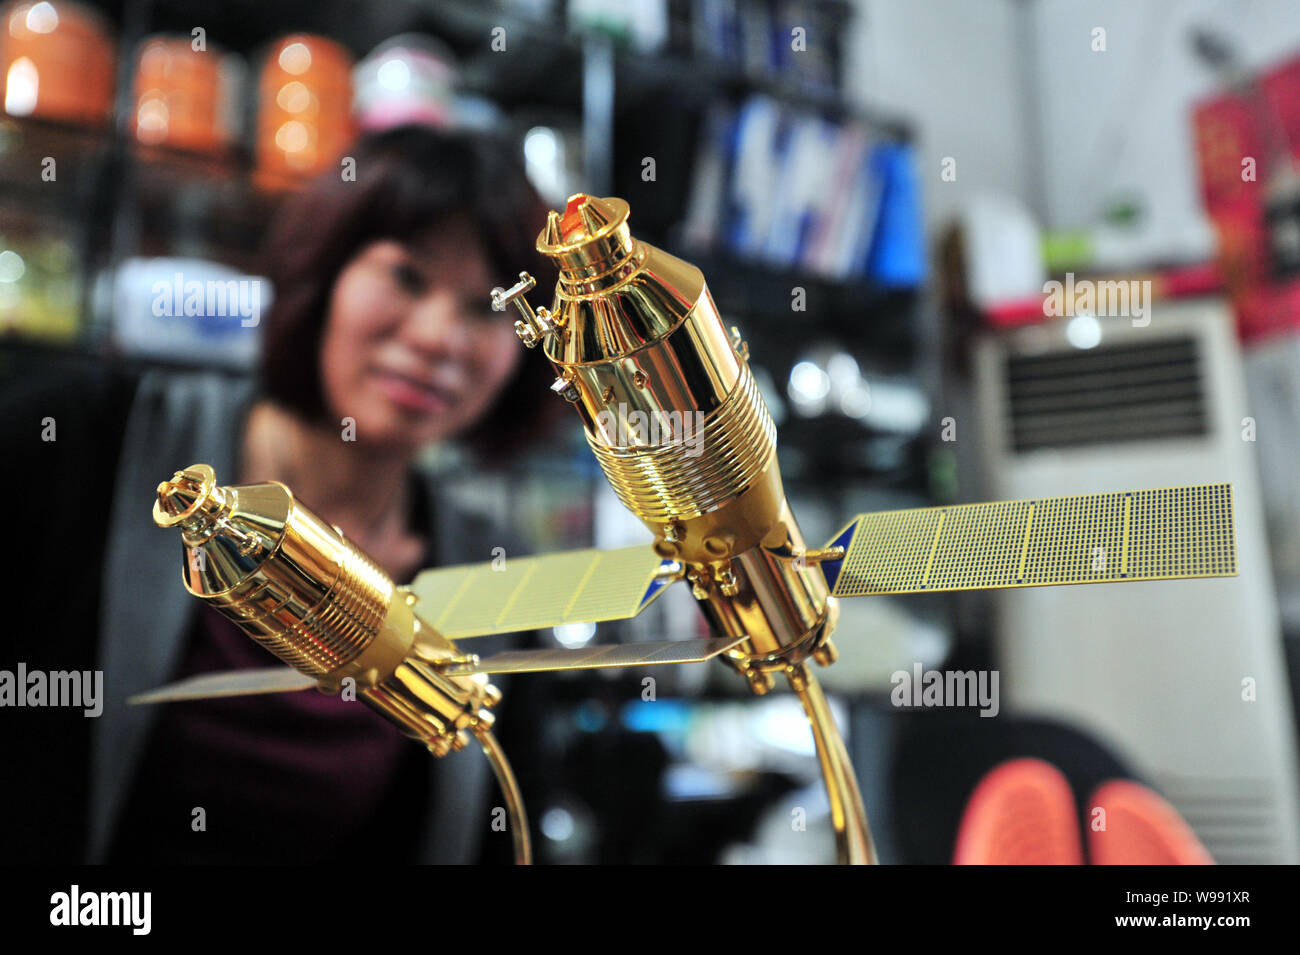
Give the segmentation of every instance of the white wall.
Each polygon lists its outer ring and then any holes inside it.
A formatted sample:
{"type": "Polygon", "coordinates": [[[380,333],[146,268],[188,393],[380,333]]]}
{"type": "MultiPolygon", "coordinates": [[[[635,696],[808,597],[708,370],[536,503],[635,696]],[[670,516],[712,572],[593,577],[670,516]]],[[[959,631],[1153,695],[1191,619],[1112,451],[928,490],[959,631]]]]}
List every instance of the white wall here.
{"type": "Polygon", "coordinates": [[[1111,201],[1138,196],[1147,212],[1145,248],[1154,253],[1208,254],[1211,235],[1201,214],[1190,115],[1191,104],[1217,89],[1217,79],[1194,57],[1188,37],[1193,23],[1222,29],[1237,40],[1248,67],[1257,69],[1300,51],[1300,0],[856,0],[857,11],[846,47],[847,93],[858,101],[911,116],[918,129],[927,224],[940,224],[971,195],[992,192],[1021,199],[1050,228],[1093,226],[1111,201]],[[945,155],[957,159],[957,182],[940,181],[940,162],[945,155]],[[1106,52],[1092,52],[1092,30],[1106,29],[1106,52]]]}
{"type": "Polygon", "coordinates": [[[1204,232],[1191,115],[1193,103],[1219,90],[1218,80],[1193,54],[1189,36],[1194,24],[1226,32],[1252,71],[1300,52],[1300,4],[1293,0],[1092,0],[1086,4],[1068,0],[1034,0],[1029,5],[1040,94],[1039,127],[1049,223],[1059,227],[1085,226],[1095,221],[1108,201],[1131,193],[1144,198],[1154,245],[1173,250],[1204,232]],[[1105,28],[1106,52],[1091,51],[1092,30],[1105,28]]]}
{"type": "Polygon", "coordinates": [[[847,94],[858,102],[910,118],[917,127],[921,178],[927,225],[936,225],[953,215],[963,198],[988,191],[1028,198],[1031,177],[1025,145],[1029,137],[1017,56],[1019,0],[859,0],[845,49],[847,94]],[[956,160],[956,182],[945,182],[940,179],[941,160],[950,156],[956,160]]]}

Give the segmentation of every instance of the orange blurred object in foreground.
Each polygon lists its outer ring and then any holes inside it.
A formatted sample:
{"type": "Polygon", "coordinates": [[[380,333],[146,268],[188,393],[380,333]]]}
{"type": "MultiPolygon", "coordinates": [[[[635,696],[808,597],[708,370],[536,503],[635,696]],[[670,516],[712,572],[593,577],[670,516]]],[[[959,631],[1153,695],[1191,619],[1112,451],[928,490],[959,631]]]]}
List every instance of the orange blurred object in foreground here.
{"type": "Polygon", "coordinates": [[[0,16],[0,74],[4,79],[4,110],[8,115],[68,121],[98,126],[109,123],[113,107],[115,54],[108,24],[97,12],[66,0],[7,4],[0,16]]]}
{"type": "Polygon", "coordinates": [[[1105,811],[1105,829],[1089,828],[1088,843],[1090,862],[1101,865],[1211,865],[1215,862],[1190,827],[1167,801],[1149,788],[1128,780],[1113,780],[1097,788],[1090,801],[1094,813],[1098,807],[1105,811]]]}
{"type": "MultiPolygon", "coordinates": [[[[1084,860],[1079,831],[1079,815],[1067,778],[1054,766],[1040,759],[1024,758],[1000,764],[981,780],[969,799],[958,832],[953,864],[1022,865],[1082,864],[1084,860]]],[[[1088,860],[1091,864],[1148,865],[1203,865],[1215,863],[1194,832],[1168,802],[1148,787],[1129,780],[1112,780],[1096,788],[1091,796],[1085,820],[1088,826],[1088,860]]]]}
{"type": "Polygon", "coordinates": [[[324,37],[298,33],[276,41],[270,47],[259,79],[256,151],[258,171],[273,178],[294,179],[311,176],[336,162],[355,135],[352,114],[352,58],[343,47],[324,37]]]}
{"type": "Polygon", "coordinates": [[[1043,760],[1025,758],[1004,763],[985,775],[971,795],[959,828],[953,864],[964,865],[1077,865],[1084,864],[1076,806],[1068,781],[1058,769],[1043,760]]]}

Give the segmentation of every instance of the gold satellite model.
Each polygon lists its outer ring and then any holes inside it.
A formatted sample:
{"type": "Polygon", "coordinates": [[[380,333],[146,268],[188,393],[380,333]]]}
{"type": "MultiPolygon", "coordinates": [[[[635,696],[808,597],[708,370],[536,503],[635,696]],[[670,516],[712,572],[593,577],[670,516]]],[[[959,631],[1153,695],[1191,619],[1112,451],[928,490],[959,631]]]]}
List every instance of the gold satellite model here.
{"type": "Polygon", "coordinates": [[[526,817],[513,774],[491,731],[498,693],[487,674],[681,663],[720,658],[763,695],[782,677],[798,696],[809,720],[829,797],[840,863],[872,863],[875,855],[854,771],[810,662],[830,666],[839,597],[1236,575],[1232,488],[1221,484],[859,514],[823,547],[809,549],[787,502],[777,464],[775,428],[749,369],[747,349],[735,328],[726,330],[699,269],[631,236],[625,201],[577,194],[550,216],[536,246],[560,268],[552,306],[533,310],[523,296],[536,284],[525,272],[512,288],[493,290],[493,305],[520,309],[516,330],[526,347],[541,347],[558,372],[551,390],[580,414],[588,443],[620,499],[654,534],[654,544],[608,551],[586,550],[423,571],[404,588],[277,482],[222,488],[207,465],[192,465],[158,486],[155,521],[183,531],[185,587],[226,615],[289,667],[198,677],[133,699],[142,702],[318,688],[337,693],[349,678],[361,698],[439,756],[478,740],[506,795],[517,862],[531,861],[526,817]],[[481,658],[456,643],[476,636],[633,617],[678,579],[685,579],[715,635],[710,639],[501,653],[481,658]]]}

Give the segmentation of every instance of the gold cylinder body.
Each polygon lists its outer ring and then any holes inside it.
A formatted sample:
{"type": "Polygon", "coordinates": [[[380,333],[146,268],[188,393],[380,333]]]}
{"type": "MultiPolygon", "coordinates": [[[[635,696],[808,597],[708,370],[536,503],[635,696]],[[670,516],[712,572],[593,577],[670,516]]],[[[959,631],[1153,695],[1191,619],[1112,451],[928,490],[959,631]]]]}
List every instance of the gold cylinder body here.
{"type": "Polygon", "coordinates": [[[224,532],[218,521],[196,534],[187,533],[186,588],[233,621],[254,640],[302,673],[321,678],[355,659],[373,639],[385,617],[395,589],[390,577],[343,538],[342,534],[300,504],[282,484],[270,483],[219,489],[227,501],[226,526],[237,526],[258,543],[255,551],[224,532]]]}
{"type": "Polygon", "coordinates": [[[470,732],[485,732],[494,722],[489,709],[500,697],[485,675],[447,675],[437,664],[459,658],[455,646],[413,612],[414,596],[395,586],[390,577],[334,527],[309,510],[278,481],[220,488],[207,465],[194,465],[160,486],[155,518],[161,525],[181,527],[185,547],[183,577],[186,588],[237,624],[246,634],[298,671],[317,679],[323,690],[338,692],[350,677],[360,698],[439,755],[468,744],[470,732]]]}

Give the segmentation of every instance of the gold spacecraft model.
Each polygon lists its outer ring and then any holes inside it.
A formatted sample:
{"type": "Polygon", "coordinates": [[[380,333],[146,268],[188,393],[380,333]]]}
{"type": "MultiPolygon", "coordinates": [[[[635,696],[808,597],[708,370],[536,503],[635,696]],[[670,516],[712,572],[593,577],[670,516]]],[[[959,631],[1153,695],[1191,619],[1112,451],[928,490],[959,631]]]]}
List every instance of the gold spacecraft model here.
{"type": "Polygon", "coordinates": [[[132,699],[143,703],[319,687],[336,693],[350,679],[357,695],[439,756],[479,740],[506,795],[517,862],[531,860],[526,816],[509,765],[491,733],[498,693],[487,674],[681,663],[721,658],[762,695],[783,677],[800,698],[814,735],[842,864],[876,861],[854,770],[810,662],[832,665],[838,598],[876,595],[1236,575],[1231,485],[1220,484],[859,514],[823,547],[809,549],[786,500],[777,463],[775,428],[748,367],[748,352],[736,329],[726,330],[699,269],[631,236],[625,201],[577,194],[547,222],[536,246],[560,268],[552,306],[533,310],[523,296],[536,284],[526,273],[513,288],[493,290],[493,305],[520,309],[516,330],[527,347],[541,346],[558,373],[551,390],[580,414],[588,442],[618,496],[655,536],[651,545],[606,551],[586,550],[426,570],[402,588],[278,482],[222,488],[207,465],[192,465],[159,486],[154,520],[184,533],[183,582],[289,666],[194,678],[132,699]],[[715,635],[710,639],[500,653],[480,658],[456,643],[476,636],[633,617],[678,579],[685,579],[715,635]]]}

